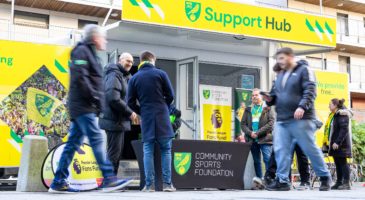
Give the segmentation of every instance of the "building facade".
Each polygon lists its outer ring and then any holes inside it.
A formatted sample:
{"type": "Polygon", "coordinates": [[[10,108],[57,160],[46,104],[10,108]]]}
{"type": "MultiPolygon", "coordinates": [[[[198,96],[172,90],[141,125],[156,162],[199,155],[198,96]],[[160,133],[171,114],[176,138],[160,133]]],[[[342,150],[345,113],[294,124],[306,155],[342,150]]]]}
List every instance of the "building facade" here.
{"type": "MultiPolygon", "coordinates": [[[[121,21],[122,5],[122,0],[61,0],[57,1],[51,0],[0,0],[0,39],[60,45],[73,45],[81,39],[81,30],[84,25],[90,23],[98,24],[106,27],[109,42],[107,52],[100,54],[104,65],[108,62],[115,62],[117,57],[123,52],[130,52],[135,58],[138,66],[138,56],[140,52],[147,49],[156,53],[159,59],[157,64],[168,73],[176,92],[176,106],[181,109],[187,125],[183,125],[181,138],[186,139],[199,138],[199,109],[198,88],[200,84],[224,86],[234,88],[242,88],[241,76],[244,75],[253,77],[253,86],[265,90],[270,89],[274,74],[271,69],[275,61],[272,56],[277,49],[283,46],[292,46],[299,55],[308,57],[314,68],[322,69],[317,63],[321,63],[321,55],[312,53],[329,52],[331,48],[313,45],[308,45],[300,42],[296,44],[278,40],[262,39],[258,37],[248,37],[241,35],[218,34],[209,32],[148,25],[121,21]]],[[[360,48],[359,36],[355,39],[347,38],[356,44],[348,43],[346,47],[338,46],[334,52],[324,54],[327,65],[323,69],[355,73],[351,76],[352,84],[359,87],[353,90],[353,106],[360,109],[362,93],[361,73],[362,69],[361,65],[362,55],[348,52],[347,50],[360,48]]],[[[283,11],[306,12],[296,10],[297,8],[306,9],[303,4],[316,10],[316,5],[297,1],[275,0],[229,0],[233,2],[248,4],[283,11]]],[[[339,35],[338,41],[346,40],[339,35]]],[[[360,14],[356,14],[356,18],[360,19],[360,14]]],[[[350,29],[348,36],[353,33],[350,29]]]]}
{"type": "MultiPolygon", "coordinates": [[[[359,0],[353,0],[347,1],[335,0],[327,1],[323,1],[322,13],[329,16],[336,17],[337,21],[337,46],[333,51],[322,54],[324,55],[318,54],[306,55],[306,57],[314,69],[348,73],[350,80],[351,104],[352,109],[355,111],[355,119],[359,121],[364,121],[365,113],[365,1],[359,0]]],[[[288,7],[294,9],[303,10],[306,12],[317,13],[321,13],[320,1],[316,0],[288,0],[288,7]]]]}

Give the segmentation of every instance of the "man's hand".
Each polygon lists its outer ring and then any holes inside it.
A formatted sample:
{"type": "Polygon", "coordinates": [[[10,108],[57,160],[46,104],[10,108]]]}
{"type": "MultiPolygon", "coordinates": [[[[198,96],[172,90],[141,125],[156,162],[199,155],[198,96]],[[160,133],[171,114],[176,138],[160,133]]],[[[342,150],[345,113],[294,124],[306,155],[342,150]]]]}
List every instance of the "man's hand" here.
{"type": "Polygon", "coordinates": [[[240,142],[244,141],[244,136],[241,135],[236,138],[238,142],[240,142]]]}
{"type": "Polygon", "coordinates": [[[257,137],[256,133],[254,132],[251,133],[251,138],[256,139],[257,137]]]}
{"type": "Polygon", "coordinates": [[[138,116],[137,115],[135,112],[133,112],[130,117],[131,120],[134,121],[135,121],[138,116]]]}
{"type": "Polygon", "coordinates": [[[335,143],[333,143],[332,148],[335,150],[339,149],[339,145],[335,143]]]}
{"type": "Polygon", "coordinates": [[[300,108],[297,108],[294,114],[294,118],[298,120],[302,119],[305,111],[303,110],[305,109],[303,109],[299,107],[300,108]]]}

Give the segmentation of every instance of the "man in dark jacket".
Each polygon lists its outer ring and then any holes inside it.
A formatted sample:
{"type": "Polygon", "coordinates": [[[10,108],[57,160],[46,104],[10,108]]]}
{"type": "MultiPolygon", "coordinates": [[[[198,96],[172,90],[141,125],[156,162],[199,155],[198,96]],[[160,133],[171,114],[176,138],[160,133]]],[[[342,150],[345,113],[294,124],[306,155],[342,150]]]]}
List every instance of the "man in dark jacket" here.
{"type": "Polygon", "coordinates": [[[99,123],[101,128],[105,130],[107,135],[107,143],[108,155],[114,167],[114,173],[118,174],[119,162],[123,151],[124,141],[124,133],[131,130],[131,120],[134,120],[137,116],[127,105],[126,100],[127,86],[128,88],[127,82],[131,77],[129,72],[133,64],[133,58],[131,54],[127,53],[124,53],[120,55],[119,63],[115,64],[110,64],[105,68],[104,81],[105,100],[104,101],[103,111],[100,117],[99,123]]]}
{"type": "Polygon", "coordinates": [[[273,113],[270,108],[265,106],[262,100],[259,89],[254,89],[252,93],[252,106],[246,108],[241,121],[241,128],[245,135],[245,142],[252,142],[251,151],[253,157],[256,175],[256,176],[262,180],[263,176],[261,164],[261,153],[265,164],[265,169],[268,169],[270,157],[272,149],[272,132],[275,119],[273,113]]]}
{"type": "Polygon", "coordinates": [[[315,143],[314,133],[317,128],[315,122],[316,118],[315,114],[314,103],[316,96],[316,82],[314,73],[309,68],[307,62],[303,60],[296,62],[293,50],[289,48],[281,48],[276,54],[276,58],[282,70],[278,75],[270,95],[265,97],[268,105],[276,105],[277,121],[275,125],[274,149],[277,166],[277,180],[267,187],[268,190],[285,191],[291,189],[288,177],[292,160],[290,156],[296,142],[309,158],[311,162],[316,175],[320,177],[321,183],[320,190],[325,191],[330,190],[331,178],[329,171],[324,161],[322,152],[315,143]]]}
{"type": "Polygon", "coordinates": [[[69,174],[68,168],[71,163],[75,153],[83,142],[85,135],[89,140],[99,167],[104,177],[102,187],[104,191],[109,191],[121,188],[129,184],[132,180],[118,180],[113,171],[113,167],[109,160],[105,158],[105,152],[103,146],[103,139],[101,131],[97,122],[97,116],[101,110],[103,95],[102,70],[97,54],[96,50],[106,50],[106,42],[105,33],[98,25],[86,25],[84,32],[84,40],[76,45],[71,54],[71,62],[70,71],[71,71],[68,107],[71,118],[71,124],[69,137],[60,159],[58,167],[56,171],[54,180],[50,187],[49,192],[58,193],[65,193],[76,192],[79,191],[69,186],[66,180],[69,174]]]}
{"type": "Polygon", "coordinates": [[[146,181],[145,179],[146,184],[143,191],[154,191],[154,149],[155,143],[158,143],[161,151],[162,162],[163,188],[164,191],[175,191],[171,181],[171,154],[172,138],[175,136],[169,118],[169,107],[174,100],[174,94],[170,80],[165,72],[155,67],[156,58],[153,53],[146,51],[140,55],[141,63],[139,67],[139,71],[130,79],[128,87],[128,105],[137,113],[141,115],[141,120],[142,138],[144,154],[144,166],[146,181]],[[139,102],[140,108],[136,105],[137,100],[139,102]]]}

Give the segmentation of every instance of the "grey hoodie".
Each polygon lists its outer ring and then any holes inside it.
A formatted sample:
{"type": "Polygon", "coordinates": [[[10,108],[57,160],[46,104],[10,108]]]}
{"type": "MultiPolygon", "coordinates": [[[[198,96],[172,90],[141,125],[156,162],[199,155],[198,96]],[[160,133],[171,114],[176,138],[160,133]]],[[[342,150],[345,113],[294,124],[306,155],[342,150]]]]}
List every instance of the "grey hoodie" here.
{"type": "Polygon", "coordinates": [[[276,80],[270,93],[273,99],[271,102],[266,103],[270,106],[275,105],[277,114],[277,121],[285,121],[289,120],[294,119],[294,113],[298,107],[303,108],[305,111],[303,119],[316,119],[315,112],[314,103],[316,96],[316,79],[314,73],[309,69],[307,61],[303,60],[297,61],[297,65],[292,71],[288,78],[284,87],[282,85],[282,81],[285,74],[284,70],[279,73],[276,80]]]}

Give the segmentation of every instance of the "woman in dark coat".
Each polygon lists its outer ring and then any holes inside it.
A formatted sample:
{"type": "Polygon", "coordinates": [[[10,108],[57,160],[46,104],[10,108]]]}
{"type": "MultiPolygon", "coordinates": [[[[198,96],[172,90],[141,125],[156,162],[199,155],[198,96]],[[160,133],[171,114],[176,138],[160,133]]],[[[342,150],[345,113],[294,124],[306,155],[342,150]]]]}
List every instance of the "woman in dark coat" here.
{"type": "Polygon", "coordinates": [[[337,180],[335,184],[331,189],[338,190],[351,190],[350,181],[350,169],[346,159],[352,157],[352,149],[351,134],[349,128],[350,120],[352,116],[352,112],[346,108],[344,104],[345,100],[343,99],[340,100],[336,98],[332,99],[329,105],[329,108],[331,112],[327,125],[326,129],[328,130],[329,134],[329,139],[328,137],[329,145],[329,155],[333,157],[336,165],[337,180]]]}

